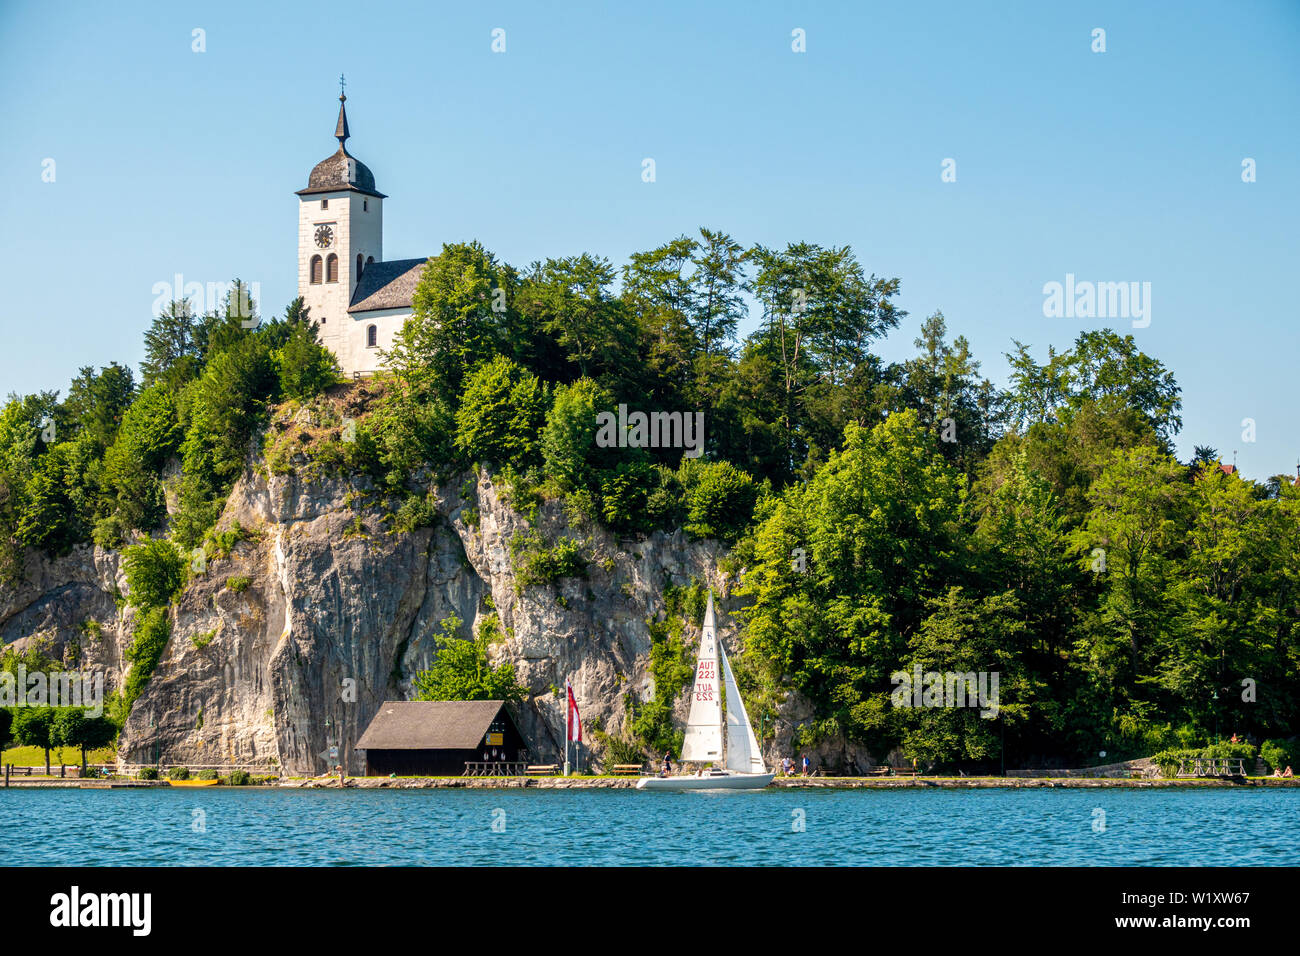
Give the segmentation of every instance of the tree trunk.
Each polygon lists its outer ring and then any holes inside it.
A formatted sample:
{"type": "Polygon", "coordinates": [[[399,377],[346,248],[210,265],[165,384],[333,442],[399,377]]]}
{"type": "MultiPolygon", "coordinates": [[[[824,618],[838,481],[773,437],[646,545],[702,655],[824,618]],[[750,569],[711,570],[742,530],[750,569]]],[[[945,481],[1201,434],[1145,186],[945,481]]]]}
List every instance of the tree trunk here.
{"type": "Polygon", "coordinates": [[[44,747],[45,761],[45,776],[51,776],[51,751],[49,747],[44,747]]]}

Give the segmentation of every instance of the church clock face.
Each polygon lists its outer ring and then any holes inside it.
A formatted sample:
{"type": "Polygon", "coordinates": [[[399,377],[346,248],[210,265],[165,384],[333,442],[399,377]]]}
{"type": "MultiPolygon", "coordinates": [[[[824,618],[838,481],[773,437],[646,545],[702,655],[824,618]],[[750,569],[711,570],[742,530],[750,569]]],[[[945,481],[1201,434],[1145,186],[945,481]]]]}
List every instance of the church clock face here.
{"type": "Polygon", "coordinates": [[[331,245],[333,237],[333,230],[329,225],[324,225],[317,228],[315,232],[315,241],[317,246],[321,248],[325,248],[331,245]]]}

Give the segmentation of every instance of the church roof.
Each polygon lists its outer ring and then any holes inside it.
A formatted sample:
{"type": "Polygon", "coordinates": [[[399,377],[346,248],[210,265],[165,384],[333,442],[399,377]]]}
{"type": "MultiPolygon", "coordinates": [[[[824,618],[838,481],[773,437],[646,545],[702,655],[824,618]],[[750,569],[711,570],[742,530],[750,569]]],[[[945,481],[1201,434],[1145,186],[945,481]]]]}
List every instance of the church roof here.
{"type": "Polygon", "coordinates": [[[296,192],[300,196],[344,190],[354,191],[380,198],[387,198],[376,190],[374,175],[367,166],[347,152],[345,142],[350,136],[345,109],[346,96],[341,94],[339,115],[334,136],[339,140],[338,150],[331,156],[317,164],[310,173],[308,187],[296,192]]]}
{"type": "Polygon", "coordinates": [[[428,258],[385,261],[367,264],[364,268],[348,309],[349,313],[354,313],[388,309],[412,308],[415,289],[428,258]]]}

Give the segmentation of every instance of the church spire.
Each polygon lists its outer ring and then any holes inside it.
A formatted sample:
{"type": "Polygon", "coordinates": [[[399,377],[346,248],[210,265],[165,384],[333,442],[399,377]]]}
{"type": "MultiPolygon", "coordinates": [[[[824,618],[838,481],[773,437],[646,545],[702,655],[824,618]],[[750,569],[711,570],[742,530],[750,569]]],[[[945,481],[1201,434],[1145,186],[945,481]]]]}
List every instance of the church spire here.
{"type": "Polygon", "coordinates": [[[345,89],[345,79],[341,73],[340,80],[340,107],[338,120],[336,128],[335,136],[339,141],[340,149],[345,149],[345,141],[350,135],[348,127],[345,109],[346,96],[344,91],[345,89]]]}

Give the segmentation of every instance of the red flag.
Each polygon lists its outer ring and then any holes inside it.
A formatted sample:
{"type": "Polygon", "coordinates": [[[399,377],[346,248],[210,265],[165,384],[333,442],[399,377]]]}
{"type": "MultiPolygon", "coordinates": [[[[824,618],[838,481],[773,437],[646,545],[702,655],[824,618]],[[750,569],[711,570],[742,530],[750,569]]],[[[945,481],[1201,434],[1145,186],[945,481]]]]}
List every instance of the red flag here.
{"type": "Polygon", "coordinates": [[[571,685],[566,680],[567,704],[567,712],[566,719],[567,737],[569,741],[582,742],[582,729],[581,720],[571,685]]]}

